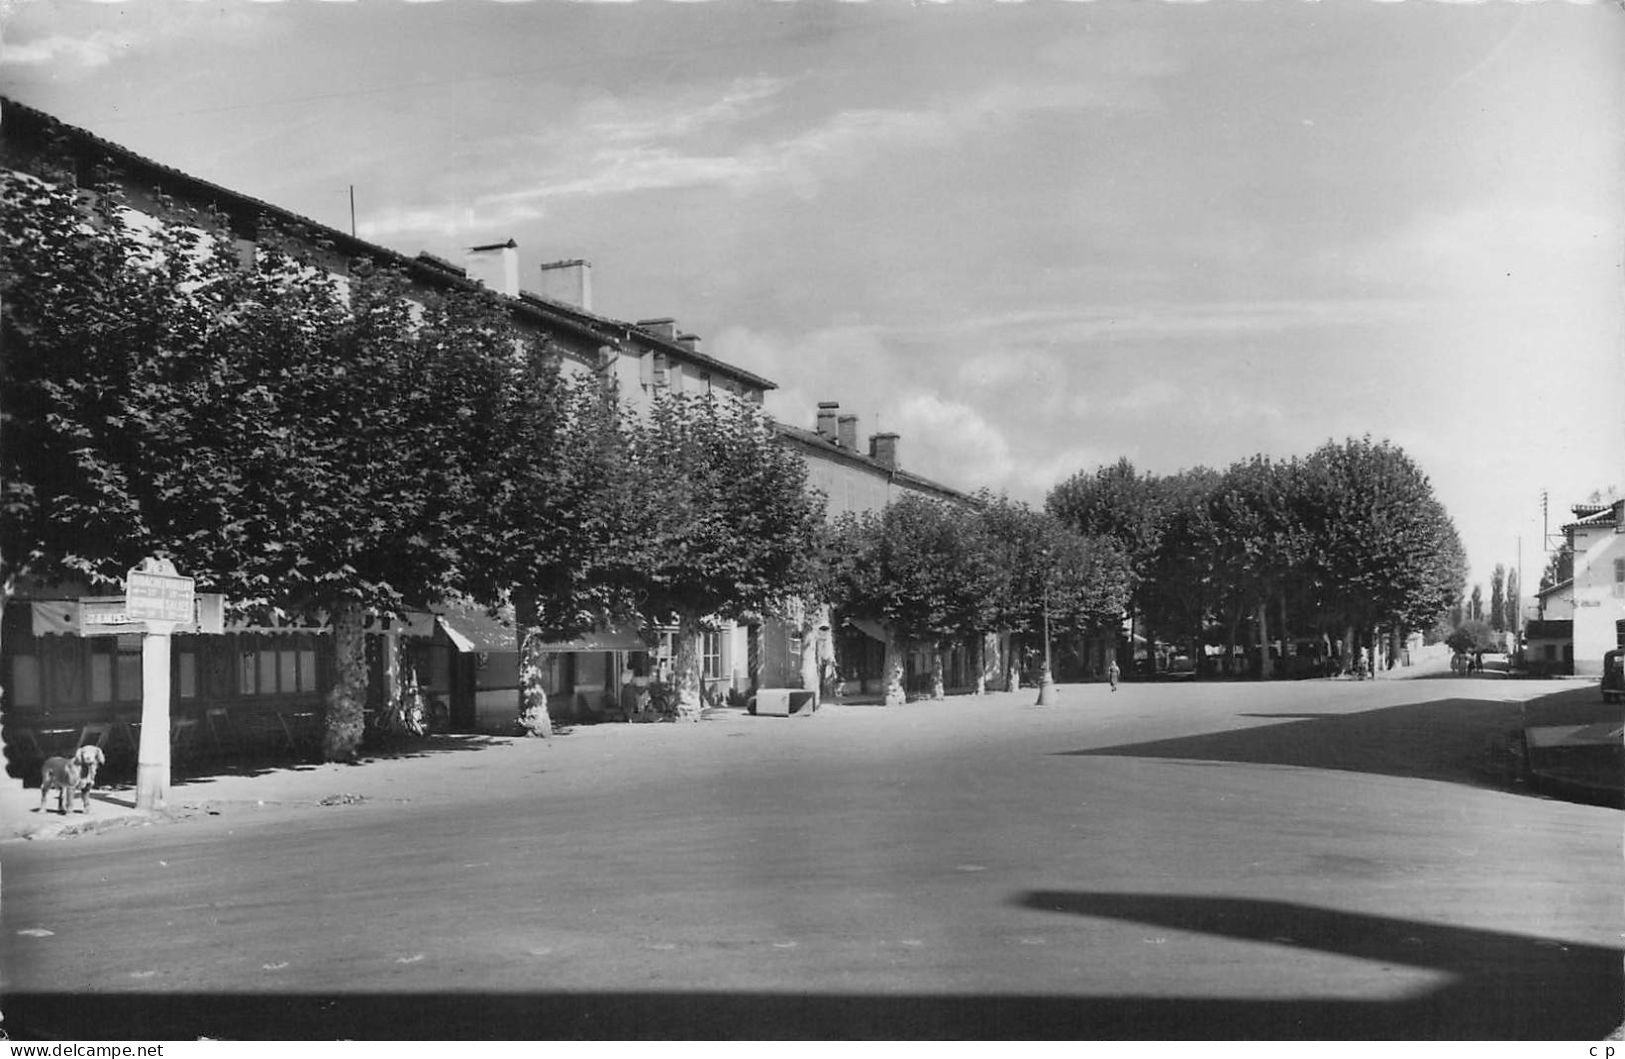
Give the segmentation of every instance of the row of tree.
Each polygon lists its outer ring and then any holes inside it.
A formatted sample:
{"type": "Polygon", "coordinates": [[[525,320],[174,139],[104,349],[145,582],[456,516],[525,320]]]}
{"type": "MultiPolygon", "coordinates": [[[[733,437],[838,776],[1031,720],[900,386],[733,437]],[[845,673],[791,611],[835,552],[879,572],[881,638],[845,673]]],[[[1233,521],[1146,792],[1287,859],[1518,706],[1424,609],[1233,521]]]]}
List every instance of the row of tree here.
{"type": "Polygon", "coordinates": [[[885,688],[887,702],[902,701],[906,649],[917,644],[932,650],[932,698],[944,695],[944,652],[957,642],[972,646],[978,693],[984,690],[988,667],[982,652],[989,634],[1003,632],[1028,645],[1114,629],[1120,624],[1129,593],[1130,573],[1127,556],[1111,538],[1079,534],[1053,516],[1005,498],[982,493],[972,505],[949,504],[906,495],[879,512],[843,515],[831,529],[822,595],[847,615],[874,621],[886,631],[885,688]]]}
{"type": "Polygon", "coordinates": [[[603,377],[569,377],[550,337],[519,330],[500,301],[475,292],[429,296],[401,276],[357,262],[342,279],[317,265],[304,240],[263,231],[249,263],[219,219],[194,213],[188,223],[155,225],[129,210],[112,182],[82,192],[11,173],[0,184],[7,224],[0,245],[5,358],[0,404],[0,596],[9,599],[20,577],[113,586],[145,555],[163,556],[244,611],[267,609],[320,617],[333,628],[338,674],[328,700],[327,756],[353,756],[363,733],[363,619],[458,598],[515,609],[530,720],[547,731],[540,646],[615,619],[677,626],[679,709],[699,712],[697,633],[708,621],[758,619],[807,598],[888,629],[888,695],[900,697],[903,649],[925,643],[940,648],[1006,630],[1027,641],[1114,628],[1128,608],[1149,642],[1160,632],[1201,644],[1214,623],[1235,633],[1250,618],[1265,642],[1273,604],[1285,629],[1359,631],[1424,627],[1461,594],[1461,545],[1423,475],[1399,449],[1362,438],[1284,463],[1259,458],[1219,471],[1143,476],[1125,461],[1058,485],[1042,512],[986,493],[967,505],[910,499],[829,525],[803,465],[755,408],[730,400],[661,396],[644,415],[629,416],[603,377]]]}
{"type": "MultiPolygon", "coordinates": [[[[112,182],[85,193],[11,173],[0,188],[7,223],[0,251],[5,358],[0,404],[0,603],[22,578],[113,587],[144,555],[163,556],[242,612],[264,609],[315,616],[333,627],[338,676],[327,702],[326,756],[353,757],[363,733],[365,614],[395,613],[452,598],[516,607],[530,687],[540,693],[540,645],[628,613],[693,631],[704,620],[767,610],[812,583],[824,513],[799,460],[777,442],[759,412],[741,402],[665,396],[646,417],[628,417],[600,378],[570,381],[549,338],[520,332],[499,303],[476,293],[429,297],[400,276],[357,263],[342,280],[321,269],[296,240],[263,234],[247,266],[220,219],[194,214],[188,223],[153,225],[130,210],[112,182]]],[[[698,713],[698,668],[691,651],[678,657],[683,708],[698,713]]],[[[545,696],[529,702],[546,726],[545,696]]]]}
{"type": "MultiPolygon", "coordinates": [[[[1465,556],[1457,530],[1420,469],[1397,445],[1363,438],[1322,445],[1307,457],[1278,461],[1259,456],[1218,471],[1200,468],[1165,477],[1139,473],[1128,460],[1074,477],[1056,487],[1047,497],[1047,510],[1083,535],[1110,537],[1128,554],[1133,577],[1131,599],[1136,624],[1147,641],[1187,642],[1198,665],[1206,665],[1205,643],[1223,643],[1231,660],[1246,630],[1255,646],[1309,636],[1342,644],[1338,655],[1345,667],[1360,648],[1373,649],[1383,631],[1399,638],[1410,630],[1426,630],[1459,598],[1465,579],[1465,556]]],[[[1258,652],[1258,666],[1268,676],[1267,651],[1258,652]]]]}
{"type": "Polygon", "coordinates": [[[1499,634],[1516,631],[1519,627],[1520,589],[1517,569],[1509,569],[1499,562],[1492,570],[1490,598],[1486,604],[1482,584],[1474,584],[1469,596],[1455,600],[1443,620],[1449,630],[1457,629],[1469,622],[1480,623],[1493,633],[1499,634]]]}

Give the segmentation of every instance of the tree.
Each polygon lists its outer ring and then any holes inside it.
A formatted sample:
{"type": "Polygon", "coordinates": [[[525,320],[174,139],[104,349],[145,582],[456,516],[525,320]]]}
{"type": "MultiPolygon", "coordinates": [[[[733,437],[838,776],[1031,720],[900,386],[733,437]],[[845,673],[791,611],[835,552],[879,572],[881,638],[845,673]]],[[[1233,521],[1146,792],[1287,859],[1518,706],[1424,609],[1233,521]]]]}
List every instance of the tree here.
{"type": "MultiPolygon", "coordinates": [[[[1157,602],[1156,564],[1165,529],[1164,494],[1155,476],[1139,473],[1125,457],[1113,465],[1088,473],[1080,472],[1053,488],[1045,499],[1045,510],[1084,536],[1111,538],[1128,561],[1131,574],[1131,605],[1144,619],[1157,602]]],[[[1149,622],[1144,629],[1148,644],[1153,638],[1149,622]]],[[[1164,570],[1164,576],[1180,576],[1176,571],[1164,570]]]]}
{"type": "Polygon", "coordinates": [[[1475,622],[1481,622],[1485,621],[1482,585],[1474,584],[1467,610],[1468,610],[1469,620],[1475,622]]]}
{"type": "Polygon", "coordinates": [[[1515,634],[1520,631],[1522,624],[1521,617],[1522,613],[1518,570],[1514,568],[1508,571],[1506,593],[1504,604],[1504,615],[1508,630],[1515,634]]]}
{"type": "Polygon", "coordinates": [[[784,610],[792,599],[813,591],[818,583],[824,518],[822,497],[808,489],[806,468],[798,455],[780,443],[761,412],[743,402],[710,396],[658,395],[647,416],[627,425],[628,488],[638,504],[636,518],[646,528],[622,565],[626,589],[646,619],[677,625],[675,671],[680,715],[698,720],[701,708],[699,659],[694,648],[708,621],[741,619],[784,610]]]}
{"type": "Polygon", "coordinates": [[[1228,584],[1235,603],[1231,625],[1233,642],[1235,624],[1249,609],[1256,623],[1259,653],[1259,675],[1265,679],[1272,675],[1269,663],[1269,604],[1279,603],[1282,641],[1288,638],[1286,623],[1288,595],[1302,595],[1305,563],[1310,552],[1309,535],[1302,518],[1302,469],[1297,461],[1278,463],[1257,455],[1251,460],[1234,464],[1225,472],[1208,503],[1214,531],[1215,576],[1222,583],[1228,584]]]}
{"type": "Polygon", "coordinates": [[[991,596],[992,608],[982,629],[1004,629],[1028,644],[1044,634],[1046,619],[1052,637],[1091,634],[1119,623],[1129,602],[1131,577],[1128,559],[1113,538],[1083,536],[1054,516],[1004,497],[979,496],[980,541],[989,551],[993,568],[997,571],[991,596]]]}
{"type": "Polygon", "coordinates": [[[962,609],[966,596],[959,582],[959,571],[968,570],[985,586],[984,598],[991,602],[998,589],[993,580],[995,564],[978,562],[962,542],[977,535],[973,515],[943,503],[908,493],[878,512],[847,513],[836,521],[831,531],[828,597],[845,613],[877,622],[886,630],[885,697],[888,705],[900,704],[907,697],[903,681],[907,648],[916,643],[939,645],[978,620],[962,609]]]}
{"type": "Polygon", "coordinates": [[[1305,524],[1313,542],[1308,565],[1323,622],[1341,626],[1346,658],[1353,656],[1357,635],[1369,641],[1380,622],[1400,628],[1425,628],[1460,595],[1465,576],[1465,556],[1453,523],[1434,495],[1429,480],[1402,450],[1386,441],[1375,443],[1368,437],[1323,445],[1304,462],[1305,524]]]}
{"type": "Polygon", "coordinates": [[[1446,639],[1446,644],[1454,651],[1461,653],[1468,653],[1499,650],[1501,643],[1499,635],[1483,620],[1468,620],[1452,632],[1446,639]]]}
{"type": "Polygon", "coordinates": [[[364,615],[392,615],[441,598],[463,585],[483,451],[453,428],[479,418],[483,407],[472,381],[489,377],[478,365],[513,350],[517,339],[507,318],[479,299],[429,299],[410,304],[402,277],[357,267],[342,287],[290,238],[262,228],[253,266],[240,263],[232,237],[215,219],[194,215],[188,225],[136,222],[111,183],[84,196],[12,174],[4,185],[8,216],[28,217],[5,241],[5,578],[24,572],[110,585],[145,554],[164,557],[243,611],[264,608],[324,617],[333,627],[337,673],[328,701],[324,754],[335,760],[354,756],[362,733],[364,615]]]}
{"type": "Polygon", "coordinates": [[[1543,593],[1556,585],[1572,580],[1574,557],[1572,543],[1566,539],[1551,555],[1548,560],[1539,583],[1539,591],[1543,593]]]}
{"type": "Polygon", "coordinates": [[[1506,581],[1506,568],[1504,564],[1497,563],[1492,571],[1490,600],[1488,617],[1490,627],[1497,632],[1504,632],[1508,626],[1505,595],[1506,581]]]}

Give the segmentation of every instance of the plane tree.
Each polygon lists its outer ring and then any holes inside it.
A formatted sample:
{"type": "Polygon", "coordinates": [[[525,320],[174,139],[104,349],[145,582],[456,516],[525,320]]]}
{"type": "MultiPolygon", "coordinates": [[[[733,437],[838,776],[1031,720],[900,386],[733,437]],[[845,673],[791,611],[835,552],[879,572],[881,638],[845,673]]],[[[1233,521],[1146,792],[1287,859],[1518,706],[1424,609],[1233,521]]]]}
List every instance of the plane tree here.
{"type": "Polygon", "coordinates": [[[771,424],[756,406],[727,396],[664,393],[656,396],[646,415],[623,419],[625,445],[620,494],[627,507],[615,516],[622,546],[617,561],[603,572],[614,594],[629,601],[649,624],[675,626],[673,673],[679,718],[698,719],[702,708],[700,660],[697,650],[701,635],[716,622],[785,613],[800,596],[814,594],[820,581],[824,519],[824,498],[808,488],[806,466],[797,453],[779,442],[771,424]]]}
{"type": "Polygon", "coordinates": [[[267,609],[319,618],[333,626],[336,673],[328,695],[323,750],[332,760],[353,757],[361,740],[366,681],[362,633],[367,614],[396,615],[465,588],[482,450],[458,429],[481,417],[480,365],[509,356],[521,341],[505,315],[484,299],[425,298],[397,275],[356,264],[342,283],[309,254],[310,240],[262,227],[252,263],[245,264],[220,219],[196,213],[160,222],[134,214],[111,181],[84,189],[8,173],[1,188],[10,225],[3,243],[4,390],[4,506],[0,537],[6,592],[22,576],[111,587],[144,555],[166,558],[242,612],[267,609]]]}

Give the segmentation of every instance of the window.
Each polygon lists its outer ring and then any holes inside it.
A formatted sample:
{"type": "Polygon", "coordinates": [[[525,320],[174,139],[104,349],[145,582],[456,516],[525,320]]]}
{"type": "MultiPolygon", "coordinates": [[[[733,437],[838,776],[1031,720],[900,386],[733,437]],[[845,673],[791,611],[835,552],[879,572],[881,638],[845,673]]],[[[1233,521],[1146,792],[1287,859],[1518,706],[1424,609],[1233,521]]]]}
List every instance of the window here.
{"type": "Polygon", "coordinates": [[[317,691],[316,654],[313,648],[301,645],[300,639],[283,636],[255,636],[238,652],[239,668],[239,694],[246,696],[265,696],[317,691]]]}
{"type": "Polygon", "coordinates": [[[176,667],[176,691],[180,699],[193,699],[197,697],[197,656],[195,648],[191,645],[184,647],[177,646],[175,651],[176,667]]]}
{"type": "Polygon", "coordinates": [[[41,673],[38,655],[28,654],[14,656],[12,660],[11,681],[7,692],[13,704],[19,707],[38,707],[41,703],[41,673]]]}
{"type": "Polygon", "coordinates": [[[708,631],[703,634],[702,648],[703,660],[702,676],[707,679],[713,679],[722,677],[722,633],[708,631]]]}

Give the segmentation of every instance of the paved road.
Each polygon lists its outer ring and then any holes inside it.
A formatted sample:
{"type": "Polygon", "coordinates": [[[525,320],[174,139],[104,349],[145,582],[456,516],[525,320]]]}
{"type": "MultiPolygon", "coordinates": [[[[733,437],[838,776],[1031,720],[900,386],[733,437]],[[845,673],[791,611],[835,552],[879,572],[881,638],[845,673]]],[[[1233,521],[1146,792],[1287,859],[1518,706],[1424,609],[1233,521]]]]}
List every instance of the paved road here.
{"type": "Polygon", "coordinates": [[[1519,698],[1548,690],[1537,684],[1418,680],[1274,685],[1067,687],[1057,708],[1032,708],[1029,693],[884,708],[838,707],[808,719],[734,717],[697,726],[601,726],[544,744],[526,741],[416,759],[425,783],[355,804],[223,811],[172,825],[4,847],[4,1025],[13,1036],[181,1038],[626,1037],[1496,1038],[1600,1039],[1622,1021],[1621,814],[1505,790],[1493,734],[1517,725],[1519,698]]]}

